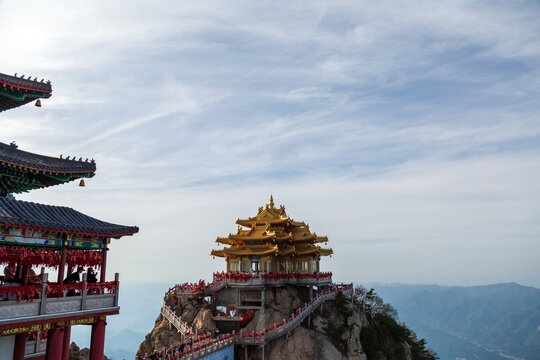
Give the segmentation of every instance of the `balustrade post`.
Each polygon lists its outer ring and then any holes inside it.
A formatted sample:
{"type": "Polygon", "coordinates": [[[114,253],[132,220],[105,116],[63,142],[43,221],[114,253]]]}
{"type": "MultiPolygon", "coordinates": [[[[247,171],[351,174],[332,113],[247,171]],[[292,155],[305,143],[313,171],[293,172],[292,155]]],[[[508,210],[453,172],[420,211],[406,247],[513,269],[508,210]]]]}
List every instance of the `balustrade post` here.
{"type": "Polygon", "coordinates": [[[114,306],[118,306],[119,302],[119,273],[115,273],[115,281],[117,285],[115,291],[115,295],[114,306]]]}
{"type": "Polygon", "coordinates": [[[104,242],[104,247],[102,250],[101,272],[100,275],[100,282],[105,282],[106,276],[107,257],[107,253],[108,249],[107,246],[110,240],[110,239],[107,238],[104,242]]]}
{"type": "Polygon", "coordinates": [[[62,247],[59,266],[57,283],[61,285],[63,284],[65,267],[66,263],[67,255],[67,245],[65,241],[62,241],[62,247]]]}
{"type": "Polygon", "coordinates": [[[43,272],[42,277],[42,290],[41,299],[40,310],[39,314],[41,315],[45,314],[46,308],[47,292],[48,274],[43,272]]]}
{"type": "Polygon", "coordinates": [[[86,310],[86,305],[87,287],[87,273],[83,273],[82,276],[83,285],[83,289],[81,291],[81,310],[86,310]]]}

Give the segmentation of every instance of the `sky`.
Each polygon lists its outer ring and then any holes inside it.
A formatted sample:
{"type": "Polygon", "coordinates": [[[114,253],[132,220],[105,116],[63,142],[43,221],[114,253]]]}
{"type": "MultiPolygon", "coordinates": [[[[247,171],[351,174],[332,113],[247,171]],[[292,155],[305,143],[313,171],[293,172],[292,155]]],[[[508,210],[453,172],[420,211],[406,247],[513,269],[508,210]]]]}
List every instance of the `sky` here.
{"type": "Polygon", "coordinates": [[[220,248],[214,239],[236,232],[235,219],[251,217],[273,195],[276,205],[284,205],[291,218],[309,223],[311,231],[328,236],[335,255],[322,260],[320,269],[334,272],[334,281],[426,283],[472,285],[514,281],[540,288],[540,3],[533,1],[289,1],[215,1],[211,2],[147,1],[36,1],[0,0],[0,72],[51,79],[54,95],[39,108],[30,105],[0,113],[0,142],[16,141],[20,149],[52,156],[72,156],[97,159],[97,173],[82,189],[76,182],[19,195],[17,199],[71,207],[108,222],[140,226],[140,234],[111,241],[108,263],[109,276],[119,271],[121,281],[130,283],[210,280],[212,272],[224,270],[224,259],[211,259],[210,250],[220,248]]]}

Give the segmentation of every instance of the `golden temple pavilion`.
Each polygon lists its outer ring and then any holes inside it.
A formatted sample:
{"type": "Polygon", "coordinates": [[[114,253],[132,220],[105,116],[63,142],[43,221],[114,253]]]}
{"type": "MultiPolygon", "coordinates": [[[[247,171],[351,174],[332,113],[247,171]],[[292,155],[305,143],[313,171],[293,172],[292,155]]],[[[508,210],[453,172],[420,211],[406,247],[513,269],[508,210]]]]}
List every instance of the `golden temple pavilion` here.
{"type": "Polygon", "coordinates": [[[215,242],[227,246],[221,250],[212,250],[211,255],[225,258],[227,266],[227,272],[296,273],[312,273],[319,272],[319,263],[321,256],[327,256],[333,253],[332,249],[325,249],[316,244],[328,242],[327,236],[322,237],[310,232],[309,225],[303,222],[296,222],[286,214],[284,205],[275,208],[272,195],[268,204],[264,207],[260,207],[256,216],[245,219],[238,219],[235,223],[239,225],[237,233],[224,238],[218,237],[215,242]]]}

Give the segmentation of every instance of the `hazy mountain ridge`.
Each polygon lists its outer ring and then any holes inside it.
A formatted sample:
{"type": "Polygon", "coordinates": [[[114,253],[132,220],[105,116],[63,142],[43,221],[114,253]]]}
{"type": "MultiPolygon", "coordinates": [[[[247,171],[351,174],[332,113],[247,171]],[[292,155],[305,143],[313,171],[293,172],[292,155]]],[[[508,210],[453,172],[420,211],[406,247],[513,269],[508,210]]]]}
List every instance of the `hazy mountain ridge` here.
{"type": "Polygon", "coordinates": [[[484,351],[479,348],[494,350],[504,354],[531,360],[540,359],[540,332],[537,328],[540,324],[540,289],[524,286],[514,283],[505,283],[492,285],[467,287],[430,285],[395,285],[369,284],[384,298],[398,310],[400,318],[426,339],[443,360],[459,357],[472,357],[489,360],[495,359],[497,355],[484,351]],[[470,346],[464,346],[463,341],[467,342],[470,346]]]}

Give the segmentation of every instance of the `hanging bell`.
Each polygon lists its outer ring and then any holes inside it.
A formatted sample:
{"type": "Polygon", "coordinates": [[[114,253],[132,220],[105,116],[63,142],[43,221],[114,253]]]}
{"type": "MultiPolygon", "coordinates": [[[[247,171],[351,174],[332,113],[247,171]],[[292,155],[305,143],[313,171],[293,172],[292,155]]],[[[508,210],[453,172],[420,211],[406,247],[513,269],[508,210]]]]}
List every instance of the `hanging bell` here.
{"type": "Polygon", "coordinates": [[[40,99],[37,99],[35,103],[36,108],[37,107],[41,107],[42,106],[41,103],[40,99]]]}
{"type": "Polygon", "coordinates": [[[81,179],[79,185],[81,187],[85,187],[85,184],[84,179],[81,179]]]}

